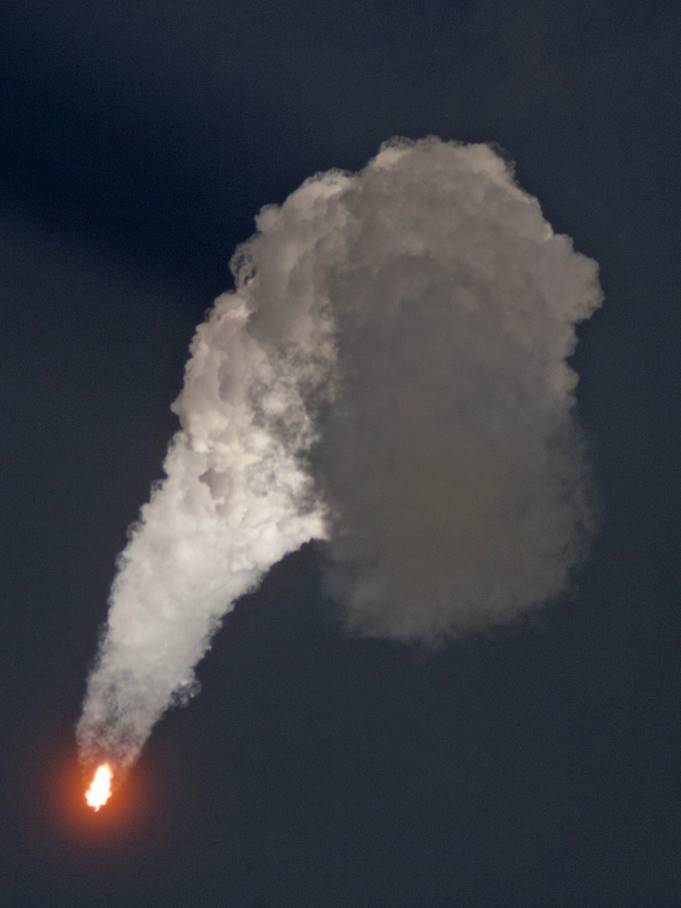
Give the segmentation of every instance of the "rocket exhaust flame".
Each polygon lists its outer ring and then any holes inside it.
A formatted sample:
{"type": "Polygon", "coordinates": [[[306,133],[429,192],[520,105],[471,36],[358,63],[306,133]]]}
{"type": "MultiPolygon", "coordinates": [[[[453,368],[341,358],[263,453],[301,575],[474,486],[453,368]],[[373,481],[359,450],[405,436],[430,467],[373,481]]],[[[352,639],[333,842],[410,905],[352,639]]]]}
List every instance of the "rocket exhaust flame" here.
{"type": "Polygon", "coordinates": [[[107,803],[111,794],[111,785],[113,774],[111,767],[107,762],[97,767],[93,776],[91,783],[85,794],[86,803],[96,812],[107,803]]]}

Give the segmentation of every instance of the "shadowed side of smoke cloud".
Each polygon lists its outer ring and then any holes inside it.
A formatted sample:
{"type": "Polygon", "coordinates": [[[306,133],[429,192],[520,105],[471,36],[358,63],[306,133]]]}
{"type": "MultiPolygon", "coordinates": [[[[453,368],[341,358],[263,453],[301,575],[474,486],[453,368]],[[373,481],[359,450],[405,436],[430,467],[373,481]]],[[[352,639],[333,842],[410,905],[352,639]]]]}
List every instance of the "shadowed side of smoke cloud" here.
{"type": "Polygon", "coordinates": [[[505,162],[487,145],[466,146],[429,139],[418,142],[392,141],[358,174],[328,172],[306,182],[280,206],[268,206],[257,217],[257,233],[233,256],[236,290],[220,297],[194,339],[181,396],[174,406],[181,424],[164,464],[166,476],[143,509],[119,563],[97,665],[91,675],[77,738],[85,761],[105,755],[125,764],[135,759],[155,722],[171,702],[193,692],[193,672],[221,618],[274,562],[312,537],[326,538],[328,582],[354,631],[425,642],[511,620],[564,592],[588,541],[592,515],[584,453],[574,415],[575,376],[566,361],[575,345],[575,325],[594,311],[601,299],[595,263],[574,251],[570,239],[553,234],[536,201],[517,187],[505,162]]]}
{"type": "Polygon", "coordinates": [[[575,324],[590,316],[601,300],[596,263],[574,251],[570,238],[554,234],[535,199],[518,189],[508,165],[487,145],[464,146],[432,140],[388,143],[363,172],[354,176],[320,175],[260,220],[261,233],[242,249],[259,280],[258,334],[272,340],[300,315],[302,295],[307,318],[330,317],[335,346],[333,403],[318,408],[310,397],[320,436],[307,462],[328,509],[328,580],[354,631],[411,640],[429,640],[509,621],[559,595],[567,589],[571,572],[586,550],[594,518],[585,451],[574,413],[576,376],[566,362],[575,347],[575,324]],[[334,181],[343,190],[329,199],[322,190],[334,181]],[[304,245],[310,232],[320,237],[317,246],[304,245]]]}

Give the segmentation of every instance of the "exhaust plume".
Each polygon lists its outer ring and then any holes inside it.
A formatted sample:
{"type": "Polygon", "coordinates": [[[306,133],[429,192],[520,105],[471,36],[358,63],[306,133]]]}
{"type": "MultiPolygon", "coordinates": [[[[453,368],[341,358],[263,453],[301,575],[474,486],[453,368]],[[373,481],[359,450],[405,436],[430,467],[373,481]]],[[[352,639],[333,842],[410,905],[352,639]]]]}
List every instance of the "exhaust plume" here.
{"type": "Polygon", "coordinates": [[[181,422],[164,464],[165,475],[132,529],[111,590],[108,619],[77,731],[83,761],[106,759],[123,768],[133,762],[162,712],[195,692],[194,671],[222,617],[273,563],[311,538],[324,539],[327,587],[341,605],[348,627],[358,633],[429,642],[507,622],[564,593],[588,542],[592,515],[584,448],[574,417],[576,375],[566,362],[575,345],[575,324],[591,315],[601,300],[595,263],[574,251],[569,237],[554,234],[535,199],[516,186],[510,166],[487,145],[460,145],[431,138],[420,141],[391,140],[359,174],[333,171],[310,178],[280,206],[266,206],[256,218],[257,233],[233,255],[235,290],[220,297],[193,339],[183,391],[173,407],[181,422]]]}

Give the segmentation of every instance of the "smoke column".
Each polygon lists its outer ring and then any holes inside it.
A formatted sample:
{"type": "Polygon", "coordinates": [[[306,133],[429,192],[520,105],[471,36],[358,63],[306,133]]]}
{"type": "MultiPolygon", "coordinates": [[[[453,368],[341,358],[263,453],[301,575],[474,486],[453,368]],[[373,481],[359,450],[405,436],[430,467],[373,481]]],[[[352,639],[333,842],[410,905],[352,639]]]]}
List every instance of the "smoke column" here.
{"type": "Polygon", "coordinates": [[[76,733],[85,764],[105,757],[124,767],[135,760],[155,723],[170,705],[194,693],[194,671],[222,617],[283,556],[311,538],[324,539],[326,581],[352,632],[426,643],[511,621],[564,593],[588,543],[593,514],[584,448],[574,416],[575,375],[566,361],[575,347],[575,325],[599,307],[601,296],[595,263],[574,251],[570,238],[554,234],[535,199],[516,186],[510,166],[487,145],[462,145],[431,138],[422,141],[390,140],[359,174],[333,171],[310,178],[280,206],[268,206],[256,217],[257,231],[233,256],[234,291],[221,296],[194,337],[181,395],[172,407],[181,421],[164,463],[165,479],[156,486],[132,529],[111,590],[108,618],[76,733]]]}

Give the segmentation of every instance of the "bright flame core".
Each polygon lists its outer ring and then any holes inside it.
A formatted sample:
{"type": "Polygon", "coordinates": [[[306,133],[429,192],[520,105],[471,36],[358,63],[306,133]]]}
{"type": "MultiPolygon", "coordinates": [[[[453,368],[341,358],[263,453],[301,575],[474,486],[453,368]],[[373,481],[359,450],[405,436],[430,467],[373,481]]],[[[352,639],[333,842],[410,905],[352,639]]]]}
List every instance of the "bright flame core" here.
{"type": "Polygon", "coordinates": [[[112,769],[108,763],[104,763],[97,767],[90,785],[85,794],[85,799],[88,805],[96,812],[107,802],[111,794],[111,783],[113,776],[112,769]]]}

